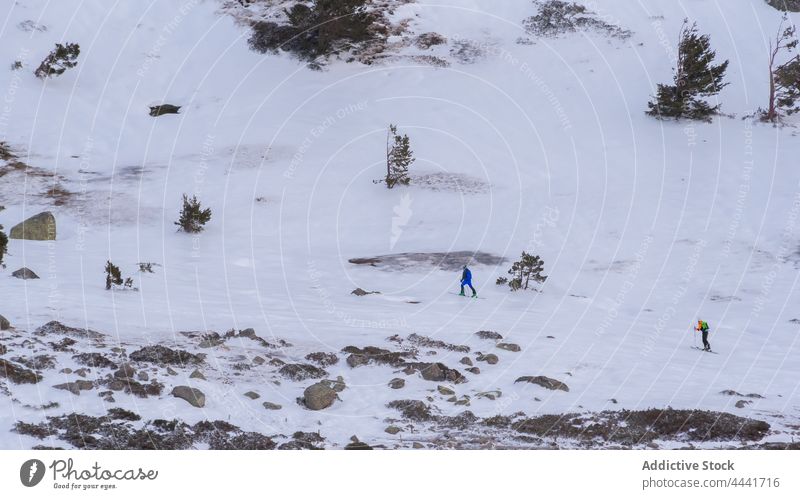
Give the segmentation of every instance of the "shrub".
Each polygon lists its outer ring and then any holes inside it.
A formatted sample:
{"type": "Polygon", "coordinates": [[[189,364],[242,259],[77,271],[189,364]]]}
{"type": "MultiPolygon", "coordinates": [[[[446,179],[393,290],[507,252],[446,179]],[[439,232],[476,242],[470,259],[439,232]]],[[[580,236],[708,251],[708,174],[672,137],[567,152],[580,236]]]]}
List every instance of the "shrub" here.
{"type": "Polygon", "coordinates": [[[411,182],[408,173],[408,167],[416,160],[413,156],[413,152],[410,148],[410,141],[407,135],[398,135],[396,126],[390,124],[387,135],[386,156],[386,165],[387,171],[385,179],[386,187],[392,189],[396,184],[407,185],[411,182]]]}
{"type": "Polygon", "coordinates": [[[105,267],[106,283],[106,290],[111,290],[115,286],[123,286],[128,288],[132,288],[133,282],[131,278],[127,278],[123,280],[120,269],[110,261],[108,261],[105,267]]]}
{"type": "Polygon", "coordinates": [[[17,70],[22,69],[23,65],[22,61],[16,60],[11,64],[11,70],[17,70]]]}
{"type": "Polygon", "coordinates": [[[57,44],[55,48],[41,63],[34,73],[36,77],[43,79],[52,76],[61,75],[67,69],[77,66],[77,58],[80,52],[79,44],[67,43],[67,45],[57,44]]]}
{"type": "Polygon", "coordinates": [[[685,19],[681,31],[673,85],[658,84],[655,102],[649,102],[647,114],[660,118],[685,118],[710,121],[710,117],[718,112],[720,105],[711,106],[701,98],[715,95],[726,85],[723,81],[728,64],[727,60],[717,66],[712,64],[716,54],[710,47],[710,36],[698,34],[696,23],[689,25],[685,19]]]}
{"type": "Polygon", "coordinates": [[[211,208],[202,209],[199,200],[193,195],[190,199],[185,193],[183,196],[183,205],[180,213],[179,220],[174,223],[180,227],[180,230],[189,233],[196,233],[200,232],[205,228],[203,227],[211,218],[211,208]]]}
{"type": "Polygon", "coordinates": [[[500,276],[502,277],[498,277],[496,281],[496,285],[503,285],[508,283],[508,278],[504,277],[500,276]]]}
{"type": "Polygon", "coordinates": [[[248,42],[252,49],[261,52],[275,52],[280,49],[291,53],[302,60],[312,61],[332,53],[336,53],[372,39],[373,35],[371,27],[378,18],[376,14],[367,11],[365,6],[368,0],[316,0],[310,5],[299,3],[285,11],[289,24],[280,24],[273,22],[258,22],[253,25],[253,32],[248,42]]]}
{"type": "Polygon", "coordinates": [[[540,273],[544,270],[542,259],[537,255],[531,255],[523,251],[520,260],[513,263],[508,272],[512,277],[507,283],[512,291],[517,291],[521,289],[528,290],[531,279],[536,283],[542,283],[548,278],[540,273]]]}
{"type": "Polygon", "coordinates": [[[3,230],[3,226],[0,224],[0,268],[4,268],[5,266],[3,262],[4,256],[7,252],[8,238],[6,234],[3,230]]]}
{"type": "Polygon", "coordinates": [[[528,18],[523,21],[523,25],[528,33],[532,35],[546,37],[556,37],[561,34],[575,32],[579,30],[592,30],[608,36],[624,39],[631,37],[631,32],[597,18],[596,14],[582,5],[572,2],[567,2],[559,0],[547,0],[535,2],[539,7],[539,11],[537,15],[528,18]]]}

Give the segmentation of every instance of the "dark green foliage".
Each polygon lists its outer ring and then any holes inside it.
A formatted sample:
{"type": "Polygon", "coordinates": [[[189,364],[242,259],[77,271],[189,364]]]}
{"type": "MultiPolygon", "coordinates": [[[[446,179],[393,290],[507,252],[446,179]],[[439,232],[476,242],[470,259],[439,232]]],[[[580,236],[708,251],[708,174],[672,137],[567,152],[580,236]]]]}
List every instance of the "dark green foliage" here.
{"type": "Polygon", "coordinates": [[[180,213],[179,220],[175,222],[184,232],[191,233],[196,233],[200,232],[205,228],[203,227],[211,218],[211,208],[202,209],[199,200],[193,195],[190,199],[185,193],[183,196],[183,205],[180,213]]]}
{"type": "Polygon", "coordinates": [[[311,61],[349,48],[356,44],[372,39],[371,27],[378,17],[365,9],[366,0],[317,0],[307,4],[303,3],[296,4],[286,12],[289,24],[279,24],[272,22],[258,22],[253,25],[253,32],[248,42],[252,49],[261,52],[274,52],[280,49],[291,53],[302,60],[311,61]]]}
{"type": "Polygon", "coordinates": [[[398,135],[396,126],[390,124],[387,136],[387,154],[386,158],[387,172],[385,179],[386,187],[392,189],[396,184],[407,185],[411,182],[408,173],[408,168],[416,160],[413,156],[413,152],[410,148],[410,141],[408,135],[398,135]]]}
{"type": "Polygon", "coordinates": [[[508,278],[504,277],[500,276],[502,277],[498,277],[496,281],[496,285],[503,285],[508,283],[508,278]]]}
{"type": "Polygon", "coordinates": [[[716,54],[710,47],[710,39],[708,35],[699,35],[695,22],[691,27],[686,19],[681,30],[673,85],[658,84],[655,102],[649,102],[647,114],[660,118],[683,118],[710,121],[710,117],[718,113],[720,105],[712,106],[702,99],[717,94],[727,83],[723,82],[728,64],[727,60],[717,66],[713,64],[716,54]]]}
{"type": "Polygon", "coordinates": [[[542,259],[537,255],[531,255],[523,251],[520,260],[513,263],[511,269],[507,272],[513,277],[507,282],[512,291],[516,291],[522,289],[527,290],[532,280],[536,283],[542,283],[548,278],[540,273],[544,270],[542,259]]]}
{"type": "Polygon", "coordinates": [[[123,285],[123,278],[122,280],[120,269],[110,261],[108,261],[105,267],[106,279],[106,289],[109,290],[112,288],[112,285],[123,285]]]}
{"type": "Polygon", "coordinates": [[[523,25],[528,33],[536,36],[547,37],[556,37],[562,34],[579,31],[595,31],[613,37],[624,39],[628,38],[632,35],[630,31],[608,23],[598,18],[596,14],[582,5],[572,2],[567,2],[559,0],[535,1],[539,8],[538,14],[524,20],[523,25]]]}
{"type": "Polygon", "coordinates": [[[797,102],[800,97],[800,56],[795,55],[791,60],[780,66],[775,71],[776,93],[776,103],[777,107],[785,110],[786,114],[791,115],[800,111],[800,107],[797,102]]]}
{"type": "Polygon", "coordinates": [[[55,48],[41,63],[34,73],[36,77],[43,79],[52,76],[60,75],[67,69],[77,66],[77,58],[80,52],[80,48],[78,44],[68,43],[64,45],[57,43],[55,48]]]}
{"type": "Polygon", "coordinates": [[[6,234],[3,230],[3,226],[0,224],[0,268],[5,266],[3,262],[4,256],[7,252],[8,238],[6,234]]]}

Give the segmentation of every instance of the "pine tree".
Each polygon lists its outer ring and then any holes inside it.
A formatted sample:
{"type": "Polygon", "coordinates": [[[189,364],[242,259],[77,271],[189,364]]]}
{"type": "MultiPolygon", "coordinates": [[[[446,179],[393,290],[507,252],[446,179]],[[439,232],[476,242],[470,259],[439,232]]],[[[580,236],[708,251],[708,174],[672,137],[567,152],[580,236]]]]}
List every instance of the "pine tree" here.
{"type": "Polygon", "coordinates": [[[789,18],[785,14],[780,24],[774,41],[770,41],[769,74],[769,98],[768,107],[761,117],[763,121],[775,122],[779,120],[782,111],[790,115],[800,110],[800,106],[797,102],[800,97],[800,56],[796,55],[782,64],[777,65],[777,58],[781,52],[791,53],[798,45],[795,26],[783,27],[789,18]]]}
{"type": "Polygon", "coordinates": [[[406,185],[410,183],[408,168],[416,160],[413,156],[413,152],[410,148],[410,141],[408,135],[398,135],[396,125],[390,124],[387,136],[387,147],[386,158],[387,172],[385,180],[387,187],[391,189],[397,184],[406,185]]]}
{"type": "Polygon", "coordinates": [[[729,61],[716,65],[712,64],[717,54],[710,47],[710,36],[698,34],[696,22],[690,26],[685,19],[680,33],[677,60],[673,85],[658,84],[655,102],[649,102],[647,114],[660,118],[684,118],[710,121],[710,117],[719,111],[720,105],[710,106],[703,98],[714,96],[727,84],[723,82],[729,61]]]}
{"type": "Polygon", "coordinates": [[[78,44],[70,43],[65,44],[67,45],[57,44],[55,48],[41,63],[34,73],[36,77],[43,79],[56,75],[61,75],[67,69],[77,66],[77,58],[80,52],[80,48],[78,44]]]}
{"type": "Polygon", "coordinates": [[[189,197],[183,193],[183,205],[179,216],[179,220],[175,222],[184,232],[191,233],[196,233],[200,232],[205,228],[203,227],[211,218],[211,208],[201,209],[200,203],[195,196],[189,197]]]}
{"type": "Polygon", "coordinates": [[[4,256],[7,252],[8,238],[6,234],[3,230],[3,226],[0,224],[0,268],[5,267],[3,262],[4,256]]]}
{"type": "Polygon", "coordinates": [[[108,261],[105,267],[106,281],[106,290],[112,289],[112,285],[122,285],[123,281],[120,269],[110,261],[108,261]]]}
{"type": "Polygon", "coordinates": [[[537,255],[532,255],[523,251],[520,260],[513,263],[511,269],[507,272],[513,277],[507,282],[512,291],[516,291],[521,289],[528,290],[531,280],[538,283],[544,282],[548,277],[541,274],[544,269],[544,261],[537,255]]]}

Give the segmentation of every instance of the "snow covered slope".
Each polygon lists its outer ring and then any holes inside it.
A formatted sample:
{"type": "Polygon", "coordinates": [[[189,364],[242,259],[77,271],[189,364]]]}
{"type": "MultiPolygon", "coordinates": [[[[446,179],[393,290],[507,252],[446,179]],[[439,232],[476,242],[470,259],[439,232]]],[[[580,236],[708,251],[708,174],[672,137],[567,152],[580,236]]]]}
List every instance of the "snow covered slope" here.
{"type": "MultiPolygon", "coordinates": [[[[50,242],[12,240],[0,280],[0,311],[16,329],[0,336],[11,356],[54,355],[58,362],[37,385],[9,385],[0,416],[0,447],[25,449],[43,442],[11,431],[15,423],[75,412],[102,416],[112,405],[132,410],[146,419],[175,416],[189,423],[219,419],[265,435],[320,431],[330,447],[344,446],[350,435],[390,447],[433,439],[421,423],[392,436],[383,430],[399,413],[385,404],[397,399],[422,400],[444,416],[468,409],[480,417],[668,407],[725,411],[771,423],[774,441],[789,442],[800,415],[797,291],[800,141],[793,126],[774,128],[742,118],[766,103],[766,44],[782,15],[759,0],[673,2],[606,0],[586,4],[604,20],[634,32],[627,40],[584,31],[553,38],[528,37],[520,23],[537,11],[531,0],[442,0],[398,6],[391,19],[408,22],[406,37],[437,31],[449,42],[426,50],[408,44],[383,64],[365,65],[335,60],[317,72],[285,54],[265,55],[248,50],[249,29],[238,21],[235,6],[213,1],[98,2],[21,0],[2,5],[0,62],[23,61],[23,70],[0,70],[0,137],[37,176],[12,172],[0,177],[0,222],[6,229],[39,211],[52,210],[58,220],[58,240],[50,242]],[[194,368],[156,369],[164,394],[145,398],[117,392],[111,404],[91,390],[77,395],[51,386],[75,380],[73,353],[55,352],[31,333],[51,320],[107,334],[99,348],[117,360],[146,345],[161,344],[207,354],[203,380],[187,378],[194,368]],[[657,83],[670,80],[677,34],[684,17],[696,20],[721,58],[731,60],[726,87],[719,96],[725,115],[711,123],[660,122],[643,114],[657,83]],[[467,355],[481,371],[452,386],[456,397],[470,396],[469,407],[448,402],[435,383],[388,365],[348,366],[341,351],[347,345],[400,350],[411,333],[470,348],[470,354],[418,345],[417,360],[465,370],[458,360],[467,355]],[[349,264],[351,258],[451,251],[481,251],[507,258],[504,264],[471,266],[482,301],[455,297],[460,273],[422,264],[396,269],[349,264]],[[314,380],[291,381],[278,373],[279,363],[251,364],[254,357],[306,364],[305,354],[335,351],[341,360],[325,370],[348,384],[331,407],[313,413],[295,401],[314,380]],[[416,158],[412,186],[390,190],[372,181],[383,176],[386,127],[391,122],[409,135],[416,158]],[[540,292],[511,293],[494,282],[524,250],[541,255],[548,279],[540,292]],[[43,83],[31,73],[55,42],[80,42],[78,67],[43,83]],[[194,194],[213,210],[213,219],[198,237],[175,232],[182,193],[194,194]],[[293,346],[270,349],[246,340],[207,349],[180,332],[247,329],[275,345],[280,338],[293,346]],[[138,291],[105,291],[102,270],[109,259],[134,279],[138,291]],[[207,394],[202,410],[169,395],[174,385],[192,385],[207,394]],[[696,319],[709,321],[714,355],[694,351],[696,319]],[[522,351],[505,351],[474,335],[479,330],[496,331],[522,351]],[[563,381],[568,392],[513,381],[540,375],[563,381]],[[180,104],[181,114],[150,117],[148,105],[180,104]],[[39,274],[40,280],[16,280],[9,273],[25,265],[39,274]],[[760,394],[744,406],[721,390],[760,394]],[[447,60],[447,68],[421,62],[420,54],[447,60]],[[476,362],[477,352],[497,354],[499,363],[476,362]],[[139,273],[138,262],[157,262],[153,273],[139,273]],[[395,376],[407,379],[401,390],[386,387],[395,376]],[[349,294],[356,287],[381,292],[360,297],[349,294]],[[281,410],[265,411],[264,400],[283,405],[281,410]],[[494,390],[503,394],[493,400],[476,394],[494,390]],[[262,396],[256,401],[242,396],[251,389],[262,396]],[[63,195],[47,196],[56,184],[63,195]]],[[[108,371],[94,367],[86,378],[97,382],[108,371]]]]}

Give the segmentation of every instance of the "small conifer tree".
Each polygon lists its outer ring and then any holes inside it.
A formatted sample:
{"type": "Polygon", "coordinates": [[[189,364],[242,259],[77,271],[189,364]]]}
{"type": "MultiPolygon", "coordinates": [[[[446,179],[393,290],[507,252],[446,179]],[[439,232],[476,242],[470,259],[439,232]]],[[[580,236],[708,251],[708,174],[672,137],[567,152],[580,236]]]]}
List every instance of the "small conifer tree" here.
{"type": "Polygon", "coordinates": [[[532,280],[536,283],[542,283],[548,278],[540,273],[544,270],[544,263],[538,255],[532,255],[523,251],[520,260],[513,263],[511,268],[507,273],[511,275],[511,279],[507,282],[512,291],[527,290],[532,280]]]}
{"type": "Polygon", "coordinates": [[[34,73],[37,78],[44,79],[53,76],[61,75],[67,69],[77,66],[77,59],[80,52],[80,48],[78,44],[70,43],[63,45],[57,43],[55,48],[41,63],[34,73]]]}
{"type": "Polygon", "coordinates": [[[123,280],[121,274],[120,269],[110,261],[108,261],[105,267],[106,281],[106,290],[112,289],[113,284],[118,286],[123,284],[123,280]]]}
{"type": "Polygon", "coordinates": [[[202,209],[199,201],[196,196],[189,197],[183,193],[183,205],[179,216],[179,220],[174,223],[180,227],[180,230],[189,233],[196,233],[200,232],[205,228],[203,227],[211,218],[211,208],[202,209]]]}
{"type": "Polygon", "coordinates": [[[680,34],[674,80],[672,85],[658,84],[655,101],[649,102],[647,114],[660,118],[684,118],[709,121],[711,116],[718,113],[720,105],[713,106],[707,103],[703,98],[714,96],[728,83],[722,82],[729,62],[727,60],[717,65],[712,64],[717,54],[710,47],[710,36],[698,34],[696,22],[690,25],[685,19],[680,34]]]}
{"type": "Polygon", "coordinates": [[[410,141],[408,135],[398,135],[396,125],[390,124],[387,135],[387,147],[386,158],[387,172],[385,180],[386,186],[391,189],[397,184],[408,185],[410,181],[408,168],[416,160],[413,156],[413,152],[410,148],[410,141]]]}

